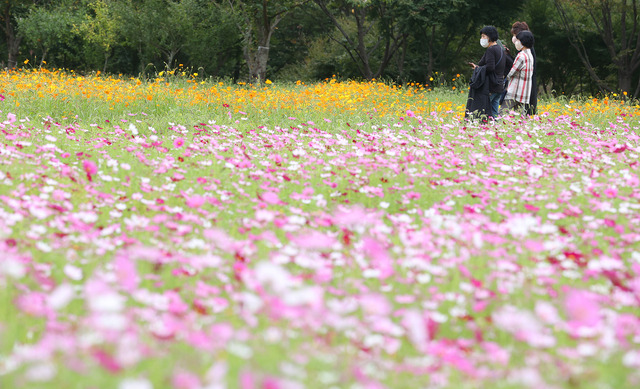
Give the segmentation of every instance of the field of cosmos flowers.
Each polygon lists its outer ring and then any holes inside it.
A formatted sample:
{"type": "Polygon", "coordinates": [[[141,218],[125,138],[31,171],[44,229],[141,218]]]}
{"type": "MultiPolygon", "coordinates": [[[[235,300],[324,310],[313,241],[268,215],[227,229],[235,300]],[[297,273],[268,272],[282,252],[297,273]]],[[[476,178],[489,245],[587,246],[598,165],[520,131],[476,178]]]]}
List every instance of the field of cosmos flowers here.
{"type": "Polygon", "coordinates": [[[338,388],[640,388],[640,106],[614,98],[541,100],[538,116],[523,118],[513,113],[489,124],[462,120],[466,91],[451,86],[430,90],[424,86],[337,81],[256,86],[200,80],[195,73],[180,70],[145,80],[64,71],[22,70],[0,73],[0,388],[226,388],[259,389],[338,388]]]}

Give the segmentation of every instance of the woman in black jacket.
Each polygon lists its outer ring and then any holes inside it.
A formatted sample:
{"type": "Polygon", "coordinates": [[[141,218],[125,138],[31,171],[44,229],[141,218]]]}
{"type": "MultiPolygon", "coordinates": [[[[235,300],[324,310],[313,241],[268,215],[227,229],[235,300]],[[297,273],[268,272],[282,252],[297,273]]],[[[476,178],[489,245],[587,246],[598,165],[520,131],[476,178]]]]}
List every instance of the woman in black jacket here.
{"type": "Polygon", "coordinates": [[[480,31],[480,42],[481,46],[487,49],[478,64],[469,63],[475,69],[480,66],[484,66],[488,83],[489,100],[490,108],[487,114],[495,119],[497,117],[500,101],[504,87],[503,81],[506,63],[506,57],[500,45],[498,45],[498,32],[496,28],[492,26],[485,26],[480,31]]]}

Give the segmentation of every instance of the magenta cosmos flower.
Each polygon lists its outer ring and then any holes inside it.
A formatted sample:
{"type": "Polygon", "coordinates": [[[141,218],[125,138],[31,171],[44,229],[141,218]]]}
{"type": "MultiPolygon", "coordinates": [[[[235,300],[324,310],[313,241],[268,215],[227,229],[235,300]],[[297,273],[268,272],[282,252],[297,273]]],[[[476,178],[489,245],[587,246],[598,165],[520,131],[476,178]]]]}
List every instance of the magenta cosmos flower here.
{"type": "Polygon", "coordinates": [[[185,143],[183,138],[181,137],[179,137],[174,140],[173,144],[175,148],[181,148],[184,144],[185,143]]]}

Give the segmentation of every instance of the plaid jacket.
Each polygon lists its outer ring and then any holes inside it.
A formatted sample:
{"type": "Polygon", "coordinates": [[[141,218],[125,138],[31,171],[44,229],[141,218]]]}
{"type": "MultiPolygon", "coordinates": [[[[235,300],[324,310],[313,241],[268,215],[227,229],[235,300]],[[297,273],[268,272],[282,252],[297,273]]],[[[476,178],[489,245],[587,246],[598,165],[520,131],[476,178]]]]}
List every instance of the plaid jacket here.
{"type": "Polygon", "coordinates": [[[507,76],[509,82],[506,95],[504,100],[512,99],[521,103],[528,104],[530,101],[534,63],[533,57],[530,49],[524,49],[518,53],[518,54],[514,61],[513,65],[507,76]]]}

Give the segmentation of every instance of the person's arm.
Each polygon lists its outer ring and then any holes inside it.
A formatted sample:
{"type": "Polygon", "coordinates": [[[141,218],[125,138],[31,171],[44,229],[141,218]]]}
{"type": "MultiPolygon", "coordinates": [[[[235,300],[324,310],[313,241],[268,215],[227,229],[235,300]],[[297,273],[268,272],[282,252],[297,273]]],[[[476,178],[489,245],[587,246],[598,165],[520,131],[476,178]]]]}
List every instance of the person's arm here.
{"type": "Polygon", "coordinates": [[[485,52],[481,59],[478,63],[477,66],[481,66],[486,65],[487,61],[487,53],[485,50],[485,52]]]}
{"type": "Polygon", "coordinates": [[[505,64],[505,70],[510,69],[512,68],[514,61],[513,57],[507,52],[504,53],[506,61],[505,64]]]}
{"type": "Polygon", "coordinates": [[[495,55],[496,50],[491,49],[487,49],[483,58],[486,58],[485,63],[487,73],[492,72],[494,72],[496,64],[497,59],[495,55]]]}
{"type": "Polygon", "coordinates": [[[535,50],[532,46],[532,48],[530,48],[534,62],[533,63],[533,74],[537,73],[536,72],[537,62],[535,50]]]}
{"type": "Polygon", "coordinates": [[[516,72],[521,70],[524,65],[522,58],[523,57],[519,54],[514,61],[510,71],[509,72],[507,76],[507,78],[511,79],[516,72]]]}

